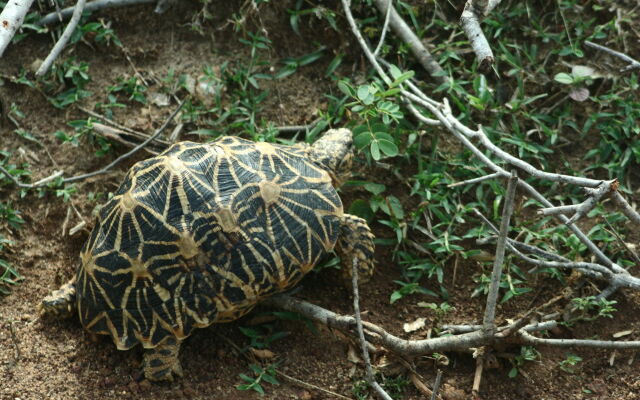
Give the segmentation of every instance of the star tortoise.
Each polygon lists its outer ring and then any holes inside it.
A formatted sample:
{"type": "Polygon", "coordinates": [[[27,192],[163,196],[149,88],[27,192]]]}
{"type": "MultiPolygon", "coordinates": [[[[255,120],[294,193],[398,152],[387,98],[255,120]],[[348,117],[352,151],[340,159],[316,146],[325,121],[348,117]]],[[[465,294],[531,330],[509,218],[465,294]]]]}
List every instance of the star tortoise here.
{"type": "Polygon", "coordinates": [[[335,189],[351,172],[352,154],[352,133],[346,129],[328,130],[314,145],[287,146],[267,143],[258,143],[235,137],[222,137],[208,144],[185,142],[175,144],[158,156],[135,163],[114,196],[101,208],[96,224],[80,254],[79,266],[74,278],[44,299],[41,306],[43,313],[62,316],[78,315],[85,329],[96,334],[110,335],[118,349],[125,350],[140,344],[145,348],[143,367],[145,377],[150,380],[172,380],[174,375],[183,375],[177,355],[181,342],[197,328],[237,319],[251,310],[262,298],[292,288],[328,252],[335,249],[342,259],[344,273],[350,276],[352,260],[356,258],[360,272],[366,280],[373,271],[373,235],[363,219],[344,213],[342,203],[335,189]]]}

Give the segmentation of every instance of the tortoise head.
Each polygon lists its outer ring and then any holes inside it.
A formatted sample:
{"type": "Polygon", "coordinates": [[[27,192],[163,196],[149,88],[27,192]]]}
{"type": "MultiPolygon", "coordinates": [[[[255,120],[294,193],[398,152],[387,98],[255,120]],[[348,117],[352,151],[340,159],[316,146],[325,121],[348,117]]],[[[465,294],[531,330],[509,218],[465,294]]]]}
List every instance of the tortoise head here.
{"type": "Polygon", "coordinates": [[[353,157],[353,137],[352,132],[348,129],[342,128],[340,129],[331,129],[324,133],[311,147],[309,154],[310,158],[317,164],[327,170],[331,177],[335,186],[339,187],[350,175],[352,167],[353,157]]]}

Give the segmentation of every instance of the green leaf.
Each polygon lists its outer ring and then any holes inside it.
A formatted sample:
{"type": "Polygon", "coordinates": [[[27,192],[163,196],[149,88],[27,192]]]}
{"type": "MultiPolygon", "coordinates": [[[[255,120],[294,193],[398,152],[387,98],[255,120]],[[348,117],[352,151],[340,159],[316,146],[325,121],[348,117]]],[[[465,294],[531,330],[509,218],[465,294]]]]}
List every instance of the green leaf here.
{"type": "Polygon", "coordinates": [[[354,137],[354,145],[360,150],[368,146],[372,141],[372,136],[369,132],[365,132],[354,137]]]}
{"type": "Polygon", "coordinates": [[[355,199],[351,204],[349,208],[349,213],[363,218],[368,221],[372,220],[374,216],[374,213],[369,205],[367,201],[360,199],[355,199]]]}
{"type": "Polygon", "coordinates": [[[353,97],[355,96],[355,93],[352,88],[346,81],[342,80],[338,82],[338,87],[341,92],[348,96],[353,97]]]}
{"type": "Polygon", "coordinates": [[[379,140],[378,142],[379,146],[383,153],[390,157],[392,157],[398,155],[399,151],[399,150],[395,143],[385,140],[379,140]]]}
{"type": "Polygon", "coordinates": [[[372,141],[370,145],[370,149],[372,158],[377,161],[380,160],[381,156],[380,152],[379,143],[378,141],[372,141]]]}
{"type": "Polygon", "coordinates": [[[386,186],[382,184],[368,182],[363,185],[363,186],[366,190],[375,195],[376,195],[380,194],[386,190],[386,186]]]}
{"type": "Polygon", "coordinates": [[[392,304],[403,297],[403,294],[399,291],[395,291],[391,294],[390,299],[390,303],[392,304]]]}
{"type": "Polygon", "coordinates": [[[559,73],[554,76],[554,80],[560,83],[569,85],[573,83],[574,82],[574,78],[570,75],[566,73],[559,73]]]}
{"type": "Polygon", "coordinates": [[[278,380],[273,376],[268,374],[264,374],[262,377],[262,378],[264,381],[274,385],[278,385],[280,384],[278,380]]]}

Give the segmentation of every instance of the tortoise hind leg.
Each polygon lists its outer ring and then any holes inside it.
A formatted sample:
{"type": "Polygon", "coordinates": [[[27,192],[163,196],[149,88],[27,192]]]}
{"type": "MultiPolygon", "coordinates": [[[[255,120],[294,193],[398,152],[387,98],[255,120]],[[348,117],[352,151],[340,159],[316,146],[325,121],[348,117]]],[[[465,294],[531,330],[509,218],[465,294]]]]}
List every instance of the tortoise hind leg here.
{"type": "Polygon", "coordinates": [[[179,350],[181,342],[177,338],[171,337],[161,344],[154,348],[146,349],[143,358],[143,367],[145,378],[151,381],[160,381],[164,380],[173,381],[174,375],[182,377],[183,373],[178,357],[179,350]]]}
{"type": "Polygon", "coordinates": [[[336,251],[342,260],[343,276],[351,281],[352,273],[352,264],[355,256],[357,264],[359,281],[364,282],[368,281],[373,273],[374,267],[374,253],[375,247],[373,242],[374,236],[371,231],[365,220],[354,215],[346,214],[342,217],[341,229],[341,233],[336,246],[336,251]]]}
{"type": "Polygon", "coordinates": [[[41,314],[65,317],[71,317],[74,313],[76,309],[75,304],[76,296],[75,277],[63,285],[57,290],[54,291],[43,299],[39,307],[41,314]]]}

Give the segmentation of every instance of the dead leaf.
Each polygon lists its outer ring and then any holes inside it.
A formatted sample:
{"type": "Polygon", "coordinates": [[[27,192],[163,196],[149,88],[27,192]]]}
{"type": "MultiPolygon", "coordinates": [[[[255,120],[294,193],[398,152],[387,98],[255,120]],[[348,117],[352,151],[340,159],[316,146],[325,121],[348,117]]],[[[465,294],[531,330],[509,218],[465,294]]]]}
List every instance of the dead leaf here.
{"type": "Polygon", "coordinates": [[[276,354],[273,352],[267,349],[260,349],[250,348],[251,351],[253,355],[257,358],[262,360],[266,360],[275,358],[276,354]]]}
{"type": "Polygon", "coordinates": [[[633,333],[633,330],[627,330],[623,331],[617,332],[612,335],[614,339],[615,338],[619,338],[622,337],[627,336],[633,333]]]}
{"type": "Polygon", "coordinates": [[[426,318],[419,318],[414,321],[410,323],[405,323],[403,326],[404,331],[408,333],[416,331],[425,327],[426,318]]]}
{"type": "Polygon", "coordinates": [[[590,93],[588,89],[584,87],[578,87],[580,88],[575,88],[570,91],[569,93],[569,97],[575,101],[579,102],[583,102],[589,98],[590,93]]]}
{"type": "Polygon", "coordinates": [[[359,357],[359,353],[356,350],[353,345],[349,344],[348,349],[347,357],[349,361],[355,364],[357,364],[362,363],[362,359],[359,357]]]}

